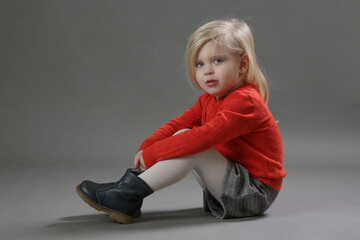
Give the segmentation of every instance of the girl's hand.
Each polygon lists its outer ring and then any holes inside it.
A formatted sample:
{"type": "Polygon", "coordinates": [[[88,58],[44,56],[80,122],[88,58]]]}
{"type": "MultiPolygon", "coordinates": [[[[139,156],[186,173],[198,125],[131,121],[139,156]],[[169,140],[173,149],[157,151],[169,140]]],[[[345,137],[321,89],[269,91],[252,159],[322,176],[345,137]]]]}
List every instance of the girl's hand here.
{"type": "Polygon", "coordinates": [[[134,167],[138,169],[142,172],[146,170],[147,169],[144,163],[144,158],[143,160],[142,154],[143,150],[139,151],[135,156],[134,161],[134,167]]]}

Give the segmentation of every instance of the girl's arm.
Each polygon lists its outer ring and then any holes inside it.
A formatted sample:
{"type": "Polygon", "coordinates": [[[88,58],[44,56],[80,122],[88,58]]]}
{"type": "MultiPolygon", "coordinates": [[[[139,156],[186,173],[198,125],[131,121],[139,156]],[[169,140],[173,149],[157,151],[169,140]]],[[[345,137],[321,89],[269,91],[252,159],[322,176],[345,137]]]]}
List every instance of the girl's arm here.
{"type": "Polygon", "coordinates": [[[140,147],[139,151],[147,148],[156,142],[170,137],[178,131],[182,129],[186,128],[190,129],[196,126],[201,126],[201,100],[204,95],[201,95],[198,100],[190,109],[186,111],[181,115],[167,123],[162,126],[143,142],[140,147]]]}
{"type": "Polygon", "coordinates": [[[195,127],[183,133],[157,141],[143,151],[142,154],[146,167],[149,168],[157,162],[163,160],[184,156],[201,152],[222,143],[224,143],[239,136],[246,134],[254,130],[262,116],[263,110],[258,110],[252,98],[247,95],[236,95],[236,97],[231,98],[225,103],[224,101],[222,108],[211,121],[199,127],[195,127]]]}

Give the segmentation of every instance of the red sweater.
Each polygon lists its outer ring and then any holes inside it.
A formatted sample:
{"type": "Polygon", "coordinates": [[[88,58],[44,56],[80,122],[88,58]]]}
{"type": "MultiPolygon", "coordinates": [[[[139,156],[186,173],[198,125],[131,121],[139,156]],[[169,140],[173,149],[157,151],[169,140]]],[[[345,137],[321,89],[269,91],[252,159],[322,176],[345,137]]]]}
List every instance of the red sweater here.
{"type": "Polygon", "coordinates": [[[193,106],[182,115],[161,126],[157,131],[144,141],[140,148],[146,167],[149,168],[160,161],[198,153],[213,147],[226,158],[241,164],[249,171],[250,175],[260,180],[278,190],[281,190],[282,179],[287,174],[283,169],[283,150],[281,137],[279,129],[272,115],[264,103],[255,85],[249,84],[245,84],[227,96],[220,98],[216,101],[214,96],[204,93],[193,106]],[[187,127],[189,130],[178,135],[172,136],[176,132],[187,127]]]}

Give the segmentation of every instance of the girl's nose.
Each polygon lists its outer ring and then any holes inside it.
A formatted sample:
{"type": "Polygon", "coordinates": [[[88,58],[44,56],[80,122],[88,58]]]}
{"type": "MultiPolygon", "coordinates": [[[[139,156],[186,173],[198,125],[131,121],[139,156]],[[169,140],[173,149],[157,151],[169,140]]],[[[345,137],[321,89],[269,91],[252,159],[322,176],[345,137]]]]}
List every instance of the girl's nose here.
{"type": "Polygon", "coordinates": [[[214,73],[213,69],[211,65],[209,66],[210,65],[206,66],[205,71],[205,75],[209,75],[214,73]]]}

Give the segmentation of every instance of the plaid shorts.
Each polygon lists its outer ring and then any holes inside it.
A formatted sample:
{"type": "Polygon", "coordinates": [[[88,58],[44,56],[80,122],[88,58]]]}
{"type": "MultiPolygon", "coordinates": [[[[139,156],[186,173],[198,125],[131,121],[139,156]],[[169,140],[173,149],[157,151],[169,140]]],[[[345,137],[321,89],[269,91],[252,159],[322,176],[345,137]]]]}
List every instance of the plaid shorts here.
{"type": "Polygon", "coordinates": [[[222,202],[220,203],[214,198],[208,190],[205,190],[204,195],[204,207],[209,209],[214,216],[221,219],[236,217],[247,217],[259,215],[265,212],[272,204],[279,192],[261,181],[250,176],[248,171],[241,164],[230,161],[229,160],[221,191],[221,198],[222,202]]]}

